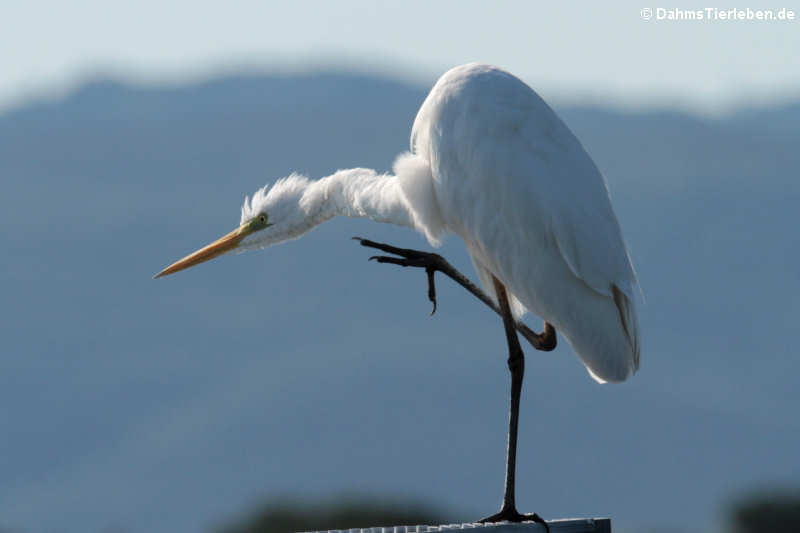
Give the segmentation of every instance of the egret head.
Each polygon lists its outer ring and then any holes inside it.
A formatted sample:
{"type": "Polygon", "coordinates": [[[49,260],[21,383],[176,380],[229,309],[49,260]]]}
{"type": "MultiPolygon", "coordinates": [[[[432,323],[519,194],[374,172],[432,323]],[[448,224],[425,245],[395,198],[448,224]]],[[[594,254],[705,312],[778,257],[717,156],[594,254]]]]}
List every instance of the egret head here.
{"type": "Polygon", "coordinates": [[[229,252],[238,252],[266,247],[281,242],[299,237],[310,229],[313,223],[302,205],[303,193],[310,182],[307,178],[295,174],[279,180],[270,188],[266,186],[255,192],[251,198],[245,198],[241,211],[241,219],[239,227],[210,244],[200,249],[169,266],[154,276],[156,278],[166,276],[215,258],[229,252]]]}

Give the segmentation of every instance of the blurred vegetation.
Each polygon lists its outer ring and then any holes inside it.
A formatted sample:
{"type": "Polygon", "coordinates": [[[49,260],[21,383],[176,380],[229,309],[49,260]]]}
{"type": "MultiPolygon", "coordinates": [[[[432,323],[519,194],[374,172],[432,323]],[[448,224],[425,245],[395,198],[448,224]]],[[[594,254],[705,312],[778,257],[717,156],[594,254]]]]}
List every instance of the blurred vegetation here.
{"type": "Polygon", "coordinates": [[[216,527],[213,533],[292,533],[297,532],[399,525],[417,525],[449,523],[451,520],[443,513],[426,504],[403,501],[348,496],[326,501],[271,500],[235,521],[216,527]]]}
{"type": "Polygon", "coordinates": [[[737,500],[729,507],[728,518],[732,533],[757,533],[800,532],[800,490],[778,490],[753,493],[737,500]]]}
{"type": "MultiPolygon", "coordinates": [[[[228,521],[213,528],[211,533],[291,533],[402,525],[431,525],[455,523],[463,521],[428,504],[410,501],[366,496],[344,496],[339,498],[320,500],[305,500],[294,498],[271,499],[228,521]]],[[[738,498],[728,505],[726,511],[727,527],[721,531],[728,533],[800,533],[800,489],[753,492],[738,498]]],[[[646,530],[650,533],[665,533],[670,530],[657,527],[646,530]]],[[[0,526],[0,533],[17,533],[21,531],[0,526]]],[[[109,529],[108,531],[127,531],[124,529],[109,529]]]]}

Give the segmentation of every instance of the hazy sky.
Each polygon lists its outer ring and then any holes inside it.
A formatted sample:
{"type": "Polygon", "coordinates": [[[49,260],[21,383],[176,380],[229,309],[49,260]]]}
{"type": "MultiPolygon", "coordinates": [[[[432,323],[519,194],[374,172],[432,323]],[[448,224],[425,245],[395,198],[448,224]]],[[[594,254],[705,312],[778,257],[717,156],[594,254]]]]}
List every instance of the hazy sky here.
{"type": "MultiPolygon", "coordinates": [[[[704,3],[661,4],[650,1],[543,5],[537,2],[472,1],[444,2],[354,0],[330,2],[207,1],[198,0],[118,2],[78,0],[70,2],[41,1],[3,2],[0,12],[3,21],[0,51],[0,108],[31,97],[60,91],[93,74],[110,71],[140,80],[197,78],[243,66],[276,67],[292,70],[330,64],[383,71],[429,83],[450,66],[474,60],[493,63],[514,71],[550,99],[588,97],[611,100],[623,105],[670,103],[710,112],[735,106],[777,101],[800,94],[800,3],[750,4],[750,9],[794,9],[794,21],[721,20],[722,15],[706,12],[704,3]],[[703,12],[704,21],[657,20],[676,8],[703,12]],[[651,8],[652,20],[643,20],[642,9],[651,8]]],[[[747,5],[718,5],[720,11],[733,7],[748,9],[747,5]]]]}

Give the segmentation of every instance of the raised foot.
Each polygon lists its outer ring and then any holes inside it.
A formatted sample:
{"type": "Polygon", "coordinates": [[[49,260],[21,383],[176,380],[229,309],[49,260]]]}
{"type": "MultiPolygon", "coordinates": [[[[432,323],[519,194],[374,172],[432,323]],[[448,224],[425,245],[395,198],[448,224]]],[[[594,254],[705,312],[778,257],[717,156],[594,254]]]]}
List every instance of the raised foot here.
{"type": "Polygon", "coordinates": [[[536,513],[526,514],[522,514],[513,508],[506,508],[493,515],[478,521],[478,523],[488,524],[486,523],[510,522],[514,523],[527,522],[534,522],[542,524],[548,533],[550,531],[547,522],[536,513]]]}
{"type": "MultiPolygon", "coordinates": [[[[359,237],[352,237],[363,246],[377,249],[399,257],[383,256],[371,256],[370,260],[407,267],[415,267],[422,268],[426,271],[428,284],[428,297],[433,305],[432,314],[437,310],[436,292],[434,280],[434,273],[438,271],[447,276],[459,284],[497,313],[501,314],[497,303],[478,287],[456,269],[439,254],[395,247],[384,243],[379,243],[359,237]]],[[[556,347],[557,343],[556,329],[550,324],[546,322],[543,333],[536,333],[523,323],[515,320],[515,327],[535,349],[543,351],[551,351],[556,347]]]]}
{"type": "Polygon", "coordinates": [[[405,267],[411,267],[424,268],[426,272],[428,281],[428,297],[433,306],[431,313],[432,316],[437,310],[436,290],[435,287],[434,274],[437,270],[443,272],[454,271],[453,267],[441,256],[438,254],[409,249],[400,248],[358,237],[353,237],[353,239],[359,241],[362,246],[374,248],[400,257],[381,256],[371,256],[368,260],[374,260],[380,263],[386,263],[393,264],[405,267]]]}

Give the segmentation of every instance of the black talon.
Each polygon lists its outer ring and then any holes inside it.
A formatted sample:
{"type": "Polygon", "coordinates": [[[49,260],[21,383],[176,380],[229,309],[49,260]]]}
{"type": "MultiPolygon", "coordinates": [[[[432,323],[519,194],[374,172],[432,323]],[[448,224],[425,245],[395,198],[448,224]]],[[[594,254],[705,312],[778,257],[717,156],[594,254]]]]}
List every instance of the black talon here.
{"type": "Polygon", "coordinates": [[[479,520],[478,523],[484,523],[482,524],[503,522],[505,521],[515,523],[525,522],[528,521],[542,524],[548,533],[550,532],[548,523],[536,513],[526,514],[521,514],[516,511],[517,510],[512,508],[510,509],[506,509],[489,517],[479,520]]]}
{"type": "Polygon", "coordinates": [[[435,284],[434,279],[435,269],[431,267],[427,267],[426,272],[428,279],[429,288],[428,291],[428,299],[432,302],[433,306],[430,316],[434,315],[437,309],[437,302],[436,297],[435,284]]]}

